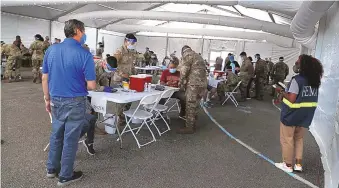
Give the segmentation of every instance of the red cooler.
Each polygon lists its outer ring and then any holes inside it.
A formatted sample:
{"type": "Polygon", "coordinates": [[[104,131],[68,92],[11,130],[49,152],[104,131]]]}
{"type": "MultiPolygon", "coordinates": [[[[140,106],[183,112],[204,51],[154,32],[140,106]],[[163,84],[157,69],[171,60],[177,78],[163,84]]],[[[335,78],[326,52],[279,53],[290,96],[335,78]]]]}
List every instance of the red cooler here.
{"type": "Polygon", "coordinates": [[[220,77],[224,75],[223,74],[226,72],[222,71],[215,70],[213,73],[213,75],[217,74],[219,78],[220,77]]]}
{"type": "Polygon", "coordinates": [[[142,74],[138,74],[140,75],[134,75],[130,76],[130,89],[133,90],[134,90],[138,92],[143,92],[144,90],[145,83],[151,83],[152,81],[152,75],[142,74]]]}

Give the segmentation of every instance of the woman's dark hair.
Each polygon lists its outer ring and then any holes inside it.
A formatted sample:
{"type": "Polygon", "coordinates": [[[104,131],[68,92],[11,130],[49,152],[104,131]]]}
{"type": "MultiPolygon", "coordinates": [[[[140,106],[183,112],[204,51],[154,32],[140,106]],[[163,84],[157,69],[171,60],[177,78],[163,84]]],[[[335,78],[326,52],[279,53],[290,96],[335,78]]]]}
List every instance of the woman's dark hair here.
{"type": "Polygon", "coordinates": [[[252,63],[253,60],[251,56],[248,57],[252,63]]]}
{"type": "Polygon", "coordinates": [[[39,34],[36,34],[35,37],[37,40],[44,41],[43,37],[39,34]]]}
{"type": "Polygon", "coordinates": [[[307,80],[309,85],[312,87],[317,88],[321,85],[321,79],[323,75],[323,67],[319,60],[311,56],[303,54],[305,55],[299,55],[300,65],[300,75],[306,77],[307,80]]]}
{"type": "Polygon", "coordinates": [[[82,32],[86,31],[85,30],[85,28],[84,23],[78,20],[74,19],[71,19],[65,22],[64,30],[64,33],[66,37],[67,38],[74,37],[76,34],[76,29],[78,29],[82,32]]]}

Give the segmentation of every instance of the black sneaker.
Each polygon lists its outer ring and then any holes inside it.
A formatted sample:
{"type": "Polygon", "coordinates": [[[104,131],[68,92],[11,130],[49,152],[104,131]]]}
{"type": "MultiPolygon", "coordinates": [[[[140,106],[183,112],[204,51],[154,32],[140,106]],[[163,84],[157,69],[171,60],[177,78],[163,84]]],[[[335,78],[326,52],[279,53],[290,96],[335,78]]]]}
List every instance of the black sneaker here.
{"type": "Polygon", "coordinates": [[[94,155],[95,153],[95,151],[93,147],[93,143],[89,144],[87,140],[84,140],[83,142],[83,146],[84,145],[86,149],[88,154],[90,155],[94,155]]]}
{"type": "Polygon", "coordinates": [[[53,170],[47,170],[47,175],[46,173],[47,178],[53,178],[57,177],[59,172],[57,170],[51,169],[53,170]]]}
{"type": "Polygon", "coordinates": [[[69,179],[66,179],[62,177],[60,177],[58,182],[57,185],[61,187],[66,186],[81,179],[83,175],[84,174],[80,171],[76,172],[73,172],[73,176],[69,179]]]}

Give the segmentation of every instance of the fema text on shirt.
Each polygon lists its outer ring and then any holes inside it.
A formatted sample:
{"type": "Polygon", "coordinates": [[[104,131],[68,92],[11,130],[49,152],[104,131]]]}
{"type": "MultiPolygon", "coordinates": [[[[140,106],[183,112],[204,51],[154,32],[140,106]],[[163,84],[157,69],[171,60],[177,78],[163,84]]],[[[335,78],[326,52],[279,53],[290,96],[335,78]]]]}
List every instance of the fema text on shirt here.
{"type": "Polygon", "coordinates": [[[304,86],[302,92],[302,97],[309,97],[318,96],[318,88],[313,88],[310,86],[304,86]]]}

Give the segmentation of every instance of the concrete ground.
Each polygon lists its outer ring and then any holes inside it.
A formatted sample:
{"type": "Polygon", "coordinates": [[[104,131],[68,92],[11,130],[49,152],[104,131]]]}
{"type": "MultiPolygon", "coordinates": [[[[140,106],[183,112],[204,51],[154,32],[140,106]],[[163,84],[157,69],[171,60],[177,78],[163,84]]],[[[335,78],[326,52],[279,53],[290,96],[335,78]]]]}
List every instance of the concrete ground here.
{"type": "MultiPolygon", "coordinates": [[[[114,136],[96,136],[95,147],[97,154],[93,156],[89,156],[82,145],[79,146],[76,162],[76,170],[84,171],[84,179],[69,187],[79,188],[100,187],[106,188],[110,187],[171,188],[175,187],[182,188],[198,187],[205,188],[209,187],[222,188],[242,188],[246,187],[257,188],[267,187],[302,188],[308,186],[286,174],[225,135],[201,110],[199,114],[198,129],[195,135],[179,135],[172,131],[157,137],[158,141],[145,147],[138,149],[130,134],[123,136],[124,148],[119,150],[119,144],[114,136]]],[[[45,166],[47,154],[43,149],[49,141],[50,124],[48,115],[44,109],[43,95],[41,85],[31,83],[31,79],[27,79],[22,82],[14,83],[2,83],[1,90],[1,128],[2,138],[5,142],[1,147],[1,183],[3,188],[43,188],[56,187],[57,179],[45,179],[45,166]]],[[[229,103],[224,106],[215,105],[207,110],[222,126],[244,142],[276,162],[281,161],[281,154],[279,140],[279,111],[273,107],[267,96],[267,101],[260,102],[253,100],[247,101],[237,108],[229,103]]],[[[298,175],[318,186],[323,188],[323,171],[320,161],[320,154],[314,138],[308,133],[305,138],[304,151],[304,172],[298,175]]],[[[175,129],[184,123],[174,115],[171,122],[171,128],[175,129]]],[[[141,131],[141,141],[146,141],[149,137],[145,131],[141,131]]],[[[28,71],[24,76],[29,75],[28,71]]]]}

